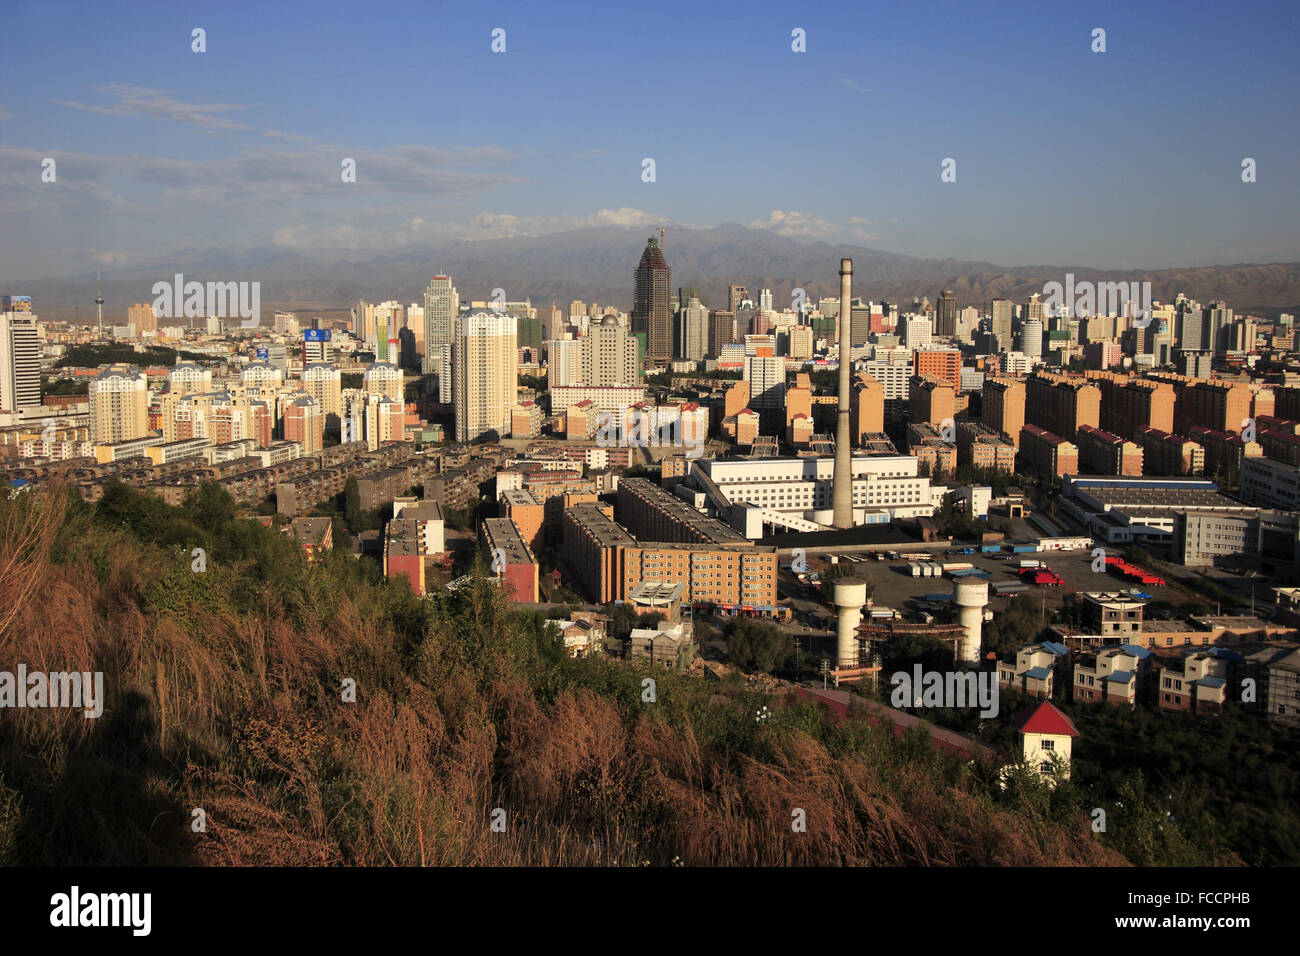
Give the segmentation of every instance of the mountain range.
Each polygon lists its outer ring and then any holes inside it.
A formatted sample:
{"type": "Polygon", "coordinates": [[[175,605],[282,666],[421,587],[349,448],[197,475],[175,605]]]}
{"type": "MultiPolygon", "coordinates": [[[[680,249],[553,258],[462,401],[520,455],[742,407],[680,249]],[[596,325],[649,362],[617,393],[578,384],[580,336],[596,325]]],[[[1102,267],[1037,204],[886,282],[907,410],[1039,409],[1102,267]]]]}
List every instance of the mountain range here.
{"type": "MultiPolygon", "coordinates": [[[[649,227],[592,227],[546,235],[457,242],[441,249],[383,257],[316,260],[277,248],[183,250],[141,266],[112,269],[102,279],[106,323],[122,324],[131,303],[153,301],[152,284],[182,272],[188,281],[260,281],[263,321],[277,308],[338,319],[358,300],[422,302],[429,275],[451,274],[463,301],[491,298],[493,288],[503,288],[510,302],[528,298],[535,305],[566,306],[574,298],[631,309],[634,269],[648,238],[657,231],[649,227]]],[[[1022,302],[1050,281],[1064,282],[1068,272],[1078,281],[1151,281],[1153,299],[1167,302],[1180,292],[1204,302],[1222,298],[1237,312],[1267,317],[1300,310],[1300,263],[1238,264],[1127,272],[1106,271],[1078,265],[1003,266],[987,262],[918,258],[857,246],[794,239],[766,230],[728,224],[704,229],[665,225],[664,253],[672,270],[672,287],[698,286],[712,308],[726,307],[728,285],[744,285],[757,302],[759,289],[771,289],[776,309],[788,306],[794,288],[803,288],[810,298],[838,294],[838,266],[841,256],[854,260],[854,295],[909,304],[914,298],[936,299],[941,289],[952,289],[961,306],[985,306],[997,296],[1022,302]]],[[[36,314],[48,318],[94,322],[95,276],[89,273],[72,279],[7,280],[1,289],[8,294],[31,294],[36,314]]]]}

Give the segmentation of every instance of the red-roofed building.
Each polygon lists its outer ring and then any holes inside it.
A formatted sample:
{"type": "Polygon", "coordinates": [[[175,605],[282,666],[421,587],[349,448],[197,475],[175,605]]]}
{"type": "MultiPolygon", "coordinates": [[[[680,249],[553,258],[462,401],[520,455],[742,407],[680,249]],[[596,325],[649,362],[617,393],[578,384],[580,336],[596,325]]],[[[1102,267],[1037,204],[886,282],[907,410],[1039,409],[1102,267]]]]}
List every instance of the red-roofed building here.
{"type": "Polygon", "coordinates": [[[1073,737],[1078,736],[1078,731],[1070,718],[1050,701],[1044,700],[1016,715],[1015,722],[1021,745],[1022,760],[1030,770],[1044,776],[1049,776],[1059,769],[1062,779],[1068,779],[1073,737]]]}

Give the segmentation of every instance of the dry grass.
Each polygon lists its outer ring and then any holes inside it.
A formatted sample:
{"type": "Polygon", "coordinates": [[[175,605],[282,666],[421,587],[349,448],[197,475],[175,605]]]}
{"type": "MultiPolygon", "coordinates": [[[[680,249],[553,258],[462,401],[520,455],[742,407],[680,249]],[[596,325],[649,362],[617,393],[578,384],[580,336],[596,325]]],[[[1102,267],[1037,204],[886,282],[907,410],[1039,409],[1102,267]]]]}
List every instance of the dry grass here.
{"type": "Polygon", "coordinates": [[[233,613],[230,595],[259,585],[216,567],[204,578],[177,570],[175,557],[111,531],[98,546],[51,561],[50,547],[64,518],[60,495],[44,495],[0,509],[0,649],[4,660],[47,670],[102,670],[107,677],[107,712],[96,722],[69,711],[0,712],[0,853],[10,862],[253,865],[663,865],[676,858],[688,865],[1046,865],[1123,862],[1091,839],[1082,820],[1065,824],[998,807],[967,778],[948,783],[934,762],[908,763],[894,743],[874,737],[842,757],[805,733],[764,730],[760,748],[743,754],[703,743],[713,711],[687,711],[675,724],[653,712],[631,713],[610,696],[575,684],[543,696],[533,685],[506,607],[489,588],[470,595],[467,614],[431,616],[422,636],[400,636],[368,586],[288,610],[269,597],[253,612],[233,613]],[[186,595],[188,588],[206,589],[167,614],[151,610],[146,594],[186,595]],[[345,676],[357,681],[357,703],[340,700],[345,676]],[[191,830],[192,809],[206,811],[206,832],[191,830]],[[795,808],[806,815],[806,833],[790,828],[795,808]],[[505,832],[491,829],[496,809],[505,810],[505,832]]]}

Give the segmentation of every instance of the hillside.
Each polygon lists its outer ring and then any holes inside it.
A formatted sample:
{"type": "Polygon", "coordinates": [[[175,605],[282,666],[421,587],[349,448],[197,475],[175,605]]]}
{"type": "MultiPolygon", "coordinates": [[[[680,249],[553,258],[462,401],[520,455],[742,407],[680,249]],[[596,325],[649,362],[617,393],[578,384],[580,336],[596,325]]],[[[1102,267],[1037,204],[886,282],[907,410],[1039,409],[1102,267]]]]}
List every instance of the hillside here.
{"type": "MultiPolygon", "coordinates": [[[[422,600],[381,578],[375,564],[337,552],[309,565],[288,539],[236,514],[231,498],[206,484],[180,509],[118,485],[93,507],[56,491],[0,504],[0,657],[35,670],[100,670],[105,674],[107,707],[98,720],[68,710],[14,709],[0,714],[0,861],[11,864],[380,865],[458,864],[917,865],[1115,864],[1124,858],[1089,830],[1086,805],[1069,785],[1053,794],[1023,777],[1001,791],[991,768],[958,764],[915,736],[897,740],[859,720],[836,726],[812,705],[774,706],[772,719],[758,723],[753,713],[769,701],[738,680],[730,683],[594,659],[571,661],[536,617],[515,612],[482,575],[463,594],[422,600]],[[789,822],[794,808],[806,811],[807,833],[793,833],[789,822]],[[653,673],[657,700],[643,703],[642,679],[653,673]],[[207,571],[191,570],[194,547],[207,549],[207,571]],[[505,833],[490,831],[497,808],[505,811],[505,833]],[[343,700],[347,680],[355,680],[356,702],[343,700]]],[[[1195,862],[1172,827],[1139,835],[1146,853],[1164,846],[1168,859],[1195,862]]]]}

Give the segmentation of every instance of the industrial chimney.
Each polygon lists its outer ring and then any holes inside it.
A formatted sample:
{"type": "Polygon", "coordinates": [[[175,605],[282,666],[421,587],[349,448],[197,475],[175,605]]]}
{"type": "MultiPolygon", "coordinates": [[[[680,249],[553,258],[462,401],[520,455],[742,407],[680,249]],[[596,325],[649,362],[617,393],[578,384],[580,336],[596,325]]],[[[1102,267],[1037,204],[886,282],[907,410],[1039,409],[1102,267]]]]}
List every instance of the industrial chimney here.
{"type": "Polygon", "coordinates": [[[842,257],[840,265],[840,301],[838,321],[838,413],[833,480],[833,526],[838,529],[853,527],[850,421],[850,348],[852,300],[852,259],[842,257]]]}

